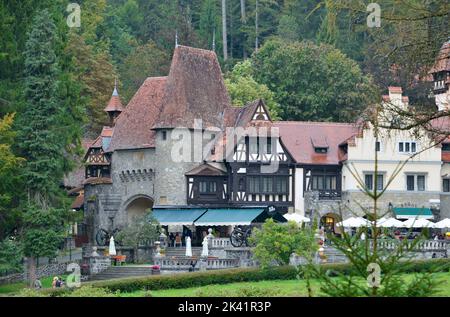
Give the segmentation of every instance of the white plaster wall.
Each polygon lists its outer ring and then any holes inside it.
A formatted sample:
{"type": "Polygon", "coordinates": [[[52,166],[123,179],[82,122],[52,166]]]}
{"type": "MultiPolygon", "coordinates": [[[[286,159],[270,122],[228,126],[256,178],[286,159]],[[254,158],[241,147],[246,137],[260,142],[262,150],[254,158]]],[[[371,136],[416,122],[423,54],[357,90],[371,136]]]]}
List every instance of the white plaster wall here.
{"type": "MultiPolygon", "coordinates": [[[[425,137],[417,138],[408,131],[391,131],[390,133],[381,130],[379,140],[381,143],[381,150],[378,154],[378,171],[384,174],[384,180],[385,184],[392,175],[400,162],[404,162],[412,155],[398,152],[398,142],[403,141],[415,141],[417,144],[417,152],[423,151],[408,162],[387,189],[390,191],[406,191],[406,173],[421,173],[426,174],[426,191],[437,192],[441,190],[441,148],[433,146],[427,149],[432,144],[429,138],[425,137]]],[[[373,172],[375,169],[375,140],[373,129],[371,128],[364,130],[363,138],[356,138],[356,146],[348,146],[348,159],[345,165],[354,167],[362,179],[365,172],[373,172]]],[[[343,172],[343,179],[345,176],[345,181],[344,190],[352,191],[358,189],[356,180],[344,165],[343,172]]]]}
{"type": "Polygon", "coordinates": [[[294,191],[295,197],[294,202],[295,212],[304,216],[305,212],[305,208],[303,192],[303,177],[304,173],[303,168],[296,168],[295,171],[295,193],[294,191]]]}

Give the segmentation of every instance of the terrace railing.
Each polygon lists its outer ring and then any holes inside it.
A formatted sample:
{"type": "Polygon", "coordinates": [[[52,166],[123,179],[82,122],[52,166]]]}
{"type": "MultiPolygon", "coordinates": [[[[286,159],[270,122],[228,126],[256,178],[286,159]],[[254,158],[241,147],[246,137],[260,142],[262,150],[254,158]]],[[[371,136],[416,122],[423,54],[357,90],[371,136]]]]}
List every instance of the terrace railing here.
{"type": "MultiPolygon", "coordinates": [[[[427,240],[423,241],[419,241],[414,247],[414,251],[444,251],[450,249],[450,241],[446,240],[427,240]]],[[[397,248],[400,243],[405,243],[410,246],[415,242],[407,240],[406,242],[397,240],[379,239],[377,242],[377,247],[381,249],[392,250],[397,248]]],[[[373,240],[371,240],[371,246],[373,246],[373,240]]]]}
{"type": "Polygon", "coordinates": [[[231,243],[230,238],[214,238],[212,239],[211,240],[211,248],[227,248],[232,247],[231,243]]]}
{"type": "MultiPolygon", "coordinates": [[[[193,260],[190,258],[155,258],[154,260],[155,264],[160,266],[161,270],[187,270],[191,268],[191,264],[193,260]]],[[[238,267],[239,265],[239,259],[226,259],[210,258],[204,259],[206,266],[206,270],[222,269],[238,267]]],[[[199,269],[201,259],[198,259],[195,265],[195,269],[199,269]]]]}

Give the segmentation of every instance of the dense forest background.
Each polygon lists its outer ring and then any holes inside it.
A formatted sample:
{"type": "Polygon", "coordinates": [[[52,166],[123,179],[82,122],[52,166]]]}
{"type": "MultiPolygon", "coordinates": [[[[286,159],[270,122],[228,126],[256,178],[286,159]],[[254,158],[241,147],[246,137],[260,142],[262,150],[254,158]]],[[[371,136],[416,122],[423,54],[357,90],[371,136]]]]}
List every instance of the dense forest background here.
{"type": "Polygon", "coordinates": [[[179,44],[208,49],[215,49],[227,78],[236,64],[248,58],[252,60],[243,74],[235,71],[228,83],[237,104],[243,99],[257,96],[242,96],[239,87],[252,85],[253,90],[269,99],[274,113],[282,119],[350,121],[356,115],[371,84],[383,91],[389,85],[401,85],[413,102],[430,105],[429,88],[423,80],[427,67],[433,60],[437,51],[448,36],[448,3],[444,1],[379,1],[382,12],[382,28],[367,28],[367,1],[323,0],[108,0],[71,1],[81,5],[81,28],[69,28],[66,23],[68,1],[62,0],[0,0],[0,115],[12,112],[20,112],[25,105],[24,94],[24,56],[25,44],[35,15],[44,8],[48,9],[56,26],[55,52],[60,70],[60,86],[65,101],[85,111],[83,132],[85,136],[95,136],[107,119],[102,110],[108,101],[116,78],[124,105],[128,102],[147,76],[167,75],[177,35],[179,44]],[[270,73],[281,67],[281,74],[270,73]],[[239,82],[238,87],[230,86],[239,82]]]}

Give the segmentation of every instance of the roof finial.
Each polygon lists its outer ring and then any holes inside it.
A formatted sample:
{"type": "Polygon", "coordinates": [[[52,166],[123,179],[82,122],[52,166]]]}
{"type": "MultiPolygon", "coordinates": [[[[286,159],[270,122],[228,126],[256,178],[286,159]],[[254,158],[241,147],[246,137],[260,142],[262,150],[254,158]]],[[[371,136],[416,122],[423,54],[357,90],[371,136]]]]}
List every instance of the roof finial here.
{"type": "Polygon", "coordinates": [[[216,31],[214,27],[213,36],[212,50],[215,52],[215,48],[216,44],[215,41],[216,43],[215,35],[216,31]]]}
{"type": "Polygon", "coordinates": [[[175,46],[177,49],[178,45],[178,32],[176,29],[175,40],[175,46]]]}
{"type": "Polygon", "coordinates": [[[114,96],[118,96],[117,83],[117,76],[115,79],[114,90],[112,95],[114,96]]]}

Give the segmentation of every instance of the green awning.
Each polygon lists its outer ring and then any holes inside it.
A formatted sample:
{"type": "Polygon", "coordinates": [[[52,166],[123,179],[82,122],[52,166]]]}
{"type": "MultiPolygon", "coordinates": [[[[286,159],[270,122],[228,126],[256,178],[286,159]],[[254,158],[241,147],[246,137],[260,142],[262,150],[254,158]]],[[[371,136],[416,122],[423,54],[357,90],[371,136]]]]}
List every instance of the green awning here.
{"type": "Polygon", "coordinates": [[[201,217],[205,213],[207,209],[153,209],[152,215],[156,218],[161,225],[193,225],[194,221],[201,217]]]}
{"type": "Polygon", "coordinates": [[[195,222],[195,226],[219,226],[242,225],[249,225],[264,212],[265,208],[256,208],[252,209],[210,209],[197,220],[195,222]]]}
{"type": "Polygon", "coordinates": [[[397,219],[403,219],[420,218],[427,219],[432,219],[433,215],[430,208],[424,208],[404,207],[394,207],[393,210],[397,219]]]}

